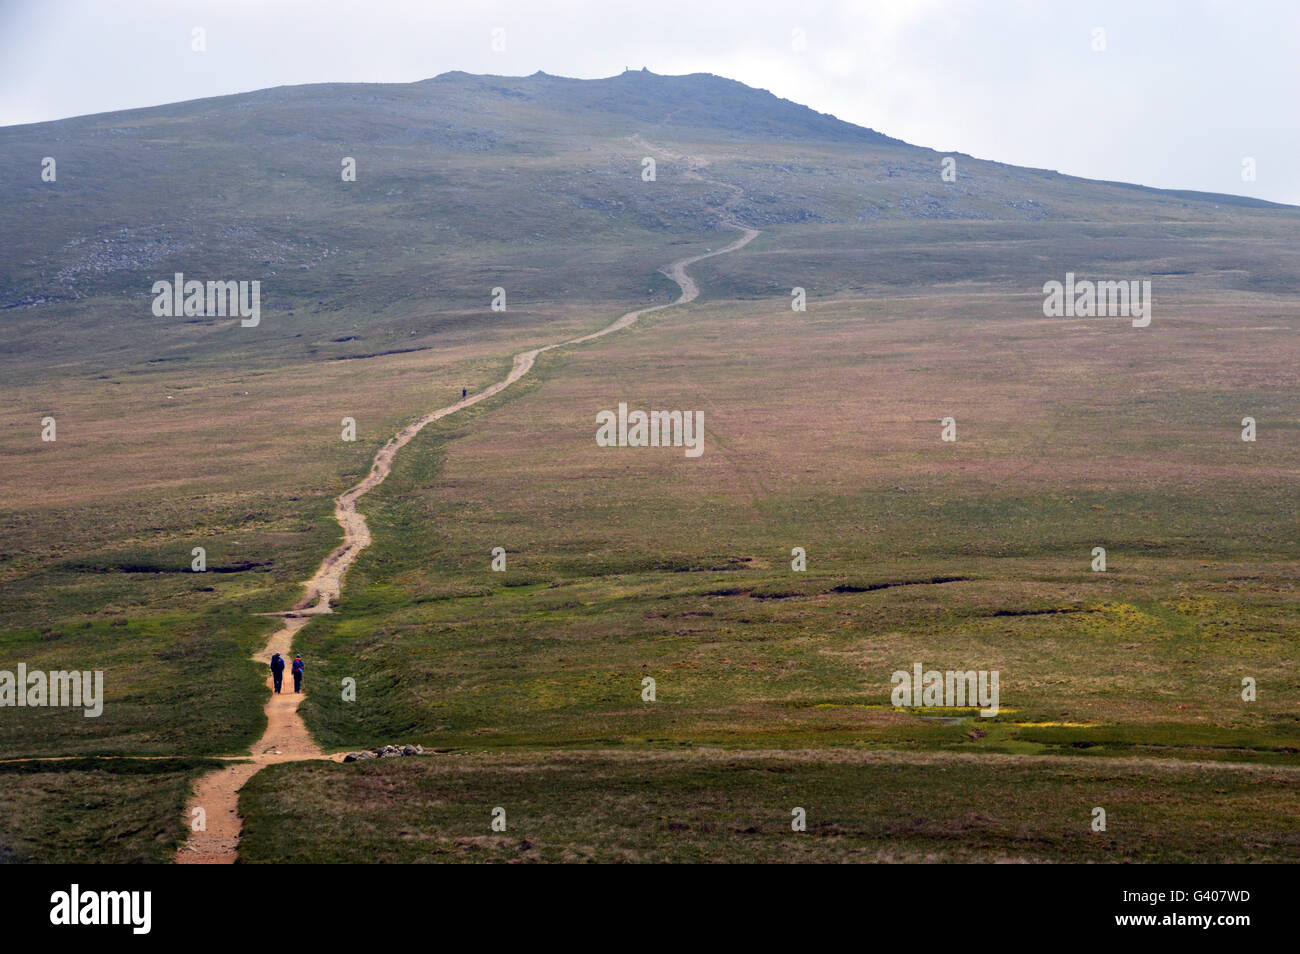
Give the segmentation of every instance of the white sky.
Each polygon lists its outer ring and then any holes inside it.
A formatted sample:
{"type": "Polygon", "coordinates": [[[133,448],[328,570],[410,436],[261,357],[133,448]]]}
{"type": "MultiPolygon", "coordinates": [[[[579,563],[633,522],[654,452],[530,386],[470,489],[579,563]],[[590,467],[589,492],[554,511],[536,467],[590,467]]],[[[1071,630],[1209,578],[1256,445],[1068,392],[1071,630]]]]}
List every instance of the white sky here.
{"type": "Polygon", "coordinates": [[[0,0],[0,126],[291,84],[334,81],[408,82],[450,70],[522,76],[537,71],[591,79],[645,66],[658,73],[714,72],[922,146],[1101,179],[1240,194],[1300,204],[1300,129],[1300,2],[1293,0],[840,0],[781,2],[774,0],[530,0],[526,2],[382,0],[0,0]],[[206,53],[191,50],[192,28],[206,29],[206,53]],[[1242,181],[1244,157],[1256,159],[1257,181],[1242,181]],[[492,30],[505,28],[506,51],[492,51],[492,30]],[[1093,51],[1095,27],[1105,29],[1105,52],[1093,51]],[[794,30],[803,30],[807,48],[795,50],[794,30]]]}

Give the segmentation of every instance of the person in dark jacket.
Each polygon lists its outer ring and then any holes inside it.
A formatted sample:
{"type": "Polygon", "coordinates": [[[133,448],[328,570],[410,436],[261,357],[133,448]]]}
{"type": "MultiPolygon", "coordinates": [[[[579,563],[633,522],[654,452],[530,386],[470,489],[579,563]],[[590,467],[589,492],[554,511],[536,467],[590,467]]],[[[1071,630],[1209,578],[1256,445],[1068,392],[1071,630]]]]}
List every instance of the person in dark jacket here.
{"type": "Polygon", "coordinates": [[[281,693],[282,680],[285,663],[279,653],[274,653],[270,662],[275,694],[281,693]]]}
{"type": "Polygon", "coordinates": [[[300,693],[305,664],[300,654],[296,654],[292,664],[292,672],[294,683],[294,689],[295,693],[300,693]]]}

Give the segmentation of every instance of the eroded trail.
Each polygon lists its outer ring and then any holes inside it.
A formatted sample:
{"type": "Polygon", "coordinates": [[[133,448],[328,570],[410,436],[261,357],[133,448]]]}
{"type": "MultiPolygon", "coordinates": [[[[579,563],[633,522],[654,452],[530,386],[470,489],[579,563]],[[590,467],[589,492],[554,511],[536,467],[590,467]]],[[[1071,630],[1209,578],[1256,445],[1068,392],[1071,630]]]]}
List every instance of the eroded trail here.
{"type": "MultiPolygon", "coordinates": [[[[327,557],[307,584],[305,597],[284,615],[284,625],[274,632],[255,660],[268,667],[267,687],[270,691],[269,660],[274,652],[287,657],[295,635],[314,616],[329,613],[340,594],[343,575],[372,540],[367,524],[357,508],[358,499],[383,482],[390,472],[397,453],[428,424],[472,406],[503,391],[530,371],[539,354],[558,348],[585,343],[630,326],[643,315],[696,300],[700,290],[685,268],[699,261],[739,249],[754,239],[760,232],[729,221],[743,236],[726,246],[674,262],[663,271],[679,285],[681,293],[677,300],[628,312],[609,325],[593,333],[516,354],[508,377],[476,394],[428,414],[402,429],[378,453],[367,476],[336,499],[335,515],[344,532],[344,542],[327,557]]],[[[330,757],[313,742],[297,710],[303,696],[289,691],[271,695],[266,707],[267,729],[246,761],[237,762],[199,779],[186,811],[186,828],[191,829],[195,809],[203,809],[205,831],[192,831],[175,856],[176,863],[233,863],[237,857],[242,821],[238,814],[238,792],[248,780],[265,765],[330,757]]],[[[285,686],[293,685],[286,670],[285,686]]]]}

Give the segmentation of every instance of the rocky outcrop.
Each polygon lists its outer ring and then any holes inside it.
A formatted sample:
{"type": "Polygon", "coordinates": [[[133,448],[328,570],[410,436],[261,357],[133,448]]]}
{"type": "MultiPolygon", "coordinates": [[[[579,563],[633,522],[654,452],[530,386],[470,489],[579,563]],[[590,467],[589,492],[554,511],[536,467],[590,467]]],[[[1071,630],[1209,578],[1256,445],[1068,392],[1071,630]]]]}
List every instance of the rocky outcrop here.
{"type": "Polygon", "coordinates": [[[343,762],[352,762],[380,758],[420,755],[427,754],[421,745],[388,745],[374,750],[365,750],[349,753],[344,757],[343,762]]]}

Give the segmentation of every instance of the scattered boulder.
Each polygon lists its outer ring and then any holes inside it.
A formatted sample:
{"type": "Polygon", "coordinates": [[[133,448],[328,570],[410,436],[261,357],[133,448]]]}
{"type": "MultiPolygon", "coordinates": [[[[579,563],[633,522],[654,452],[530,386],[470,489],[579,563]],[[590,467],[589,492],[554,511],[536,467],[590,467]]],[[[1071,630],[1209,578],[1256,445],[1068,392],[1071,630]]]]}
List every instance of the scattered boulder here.
{"type": "Polygon", "coordinates": [[[372,750],[365,750],[349,753],[344,757],[343,762],[352,762],[380,758],[422,755],[426,753],[421,745],[388,745],[372,750]]]}

